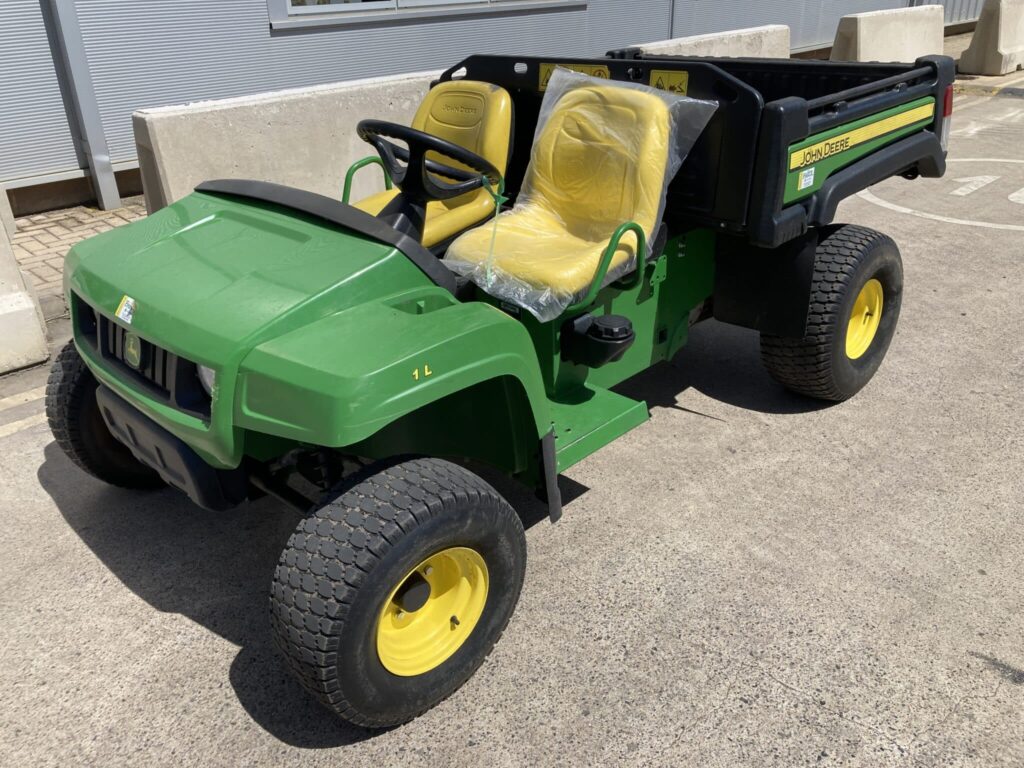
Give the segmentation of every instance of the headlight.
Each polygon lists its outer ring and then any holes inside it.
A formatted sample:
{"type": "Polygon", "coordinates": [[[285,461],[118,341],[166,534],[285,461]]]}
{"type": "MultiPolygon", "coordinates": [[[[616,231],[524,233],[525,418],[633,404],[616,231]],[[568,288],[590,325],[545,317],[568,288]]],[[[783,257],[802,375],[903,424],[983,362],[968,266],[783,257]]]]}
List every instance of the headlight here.
{"type": "Polygon", "coordinates": [[[206,393],[212,397],[216,381],[216,372],[211,368],[201,365],[197,365],[197,374],[201,384],[206,393]]]}

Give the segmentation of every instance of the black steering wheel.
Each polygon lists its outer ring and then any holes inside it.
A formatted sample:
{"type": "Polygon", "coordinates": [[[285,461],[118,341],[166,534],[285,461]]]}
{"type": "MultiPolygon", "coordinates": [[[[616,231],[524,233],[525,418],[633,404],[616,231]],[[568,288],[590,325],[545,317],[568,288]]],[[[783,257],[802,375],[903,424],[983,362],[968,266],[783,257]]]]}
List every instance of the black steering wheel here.
{"type": "Polygon", "coordinates": [[[391,178],[410,202],[423,204],[431,200],[446,200],[482,187],[484,177],[496,190],[501,182],[501,174],[492,164],[482,157],[458,145],[427,133],[405,126],[385,121],[368,119],[358,123],[357,130],[359,137],[373,146],[380,156],[391,178]],[[466,165],[471,171],[451,166],[425,157],[429,151],[466,165]],[[408,149],[399,146],[387,139],[395,139],[405,142],[408,149]]]}

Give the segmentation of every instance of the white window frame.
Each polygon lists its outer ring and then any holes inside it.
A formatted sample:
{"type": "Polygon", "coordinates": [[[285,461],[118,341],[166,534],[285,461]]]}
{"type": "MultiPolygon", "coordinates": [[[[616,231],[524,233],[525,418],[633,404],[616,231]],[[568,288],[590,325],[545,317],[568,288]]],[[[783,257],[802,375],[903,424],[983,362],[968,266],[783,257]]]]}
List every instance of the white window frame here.
{"type": "Polygon", "coordinates": [[[268,0],[269,21],[272,29],[291,29],[321,26],[367,25],[421,19],[426,20],[449,16],[523,13],[586,8],[588,0],[375,0],[371,2],[347,3],[337,2],[329,5],[293,6],[290,0],[268,0]]]}

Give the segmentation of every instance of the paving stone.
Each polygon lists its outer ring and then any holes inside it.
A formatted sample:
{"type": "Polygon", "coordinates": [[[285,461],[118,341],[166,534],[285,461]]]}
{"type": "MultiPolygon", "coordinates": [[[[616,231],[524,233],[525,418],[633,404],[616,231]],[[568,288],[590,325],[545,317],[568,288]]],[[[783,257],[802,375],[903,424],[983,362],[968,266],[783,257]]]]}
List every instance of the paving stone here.
{"type": "Polygon", "coordinates": [[[80,206],[23,217],[16,220],[17,231],[12,240],[12,246],[19,265],[39,296],[62,296],[63,266],[67,251],[75,244],[100,232],[104,232],[142,218],[146,215],[144,201],[140,196],[123,200],[124,207],[115,211],[102,211],[84,206],[80,206]]]}

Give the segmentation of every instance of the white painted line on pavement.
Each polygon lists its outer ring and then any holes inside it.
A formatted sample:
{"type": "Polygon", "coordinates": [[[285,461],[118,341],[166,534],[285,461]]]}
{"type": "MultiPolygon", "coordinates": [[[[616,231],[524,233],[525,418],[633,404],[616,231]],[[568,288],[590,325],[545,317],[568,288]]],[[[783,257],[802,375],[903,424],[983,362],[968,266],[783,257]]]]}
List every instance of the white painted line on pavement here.
{"type": "Polygon", "coordinates": [[[992,229],[1024,232],[1024,225],[1004,224],[967,220],[944,216],[916,210],[883,200],[866,189],[857,195],[861,199],[884,208],[900,213],[940,222],[958,225],[987,228],[992,229]]]}
{"type": "Polygon", "coordinates": [[[1000,176],[978,176],[953,179],[959,183],[964,185],[949,193],[954,196],[967,196],[987,186],[1000,180],[1000,176]]]}
{"type": "Polygon", "coordinates": [[[1006,82],[1006,83],[1001,84],[1001,88],[1002,87],[1014,86],[1018,84],[1024,83],[1024,77],[1014,79],[1006,82]]]}
{"type": "Polygon", "coordinates": [[[14,407],[40,399],[45,396],[46,385],[30,390],[0,399],[0,412],[7,410],[14,407]]]}
{"type": "Polygon", "coordinates": [[[1024,164],[1024,159],[987,158],[947,158],[947,162],[988,162],[1001,163],[1024,164]]]}
{"type": "Polygon", "coordinates": [[[980,98],[969,97],[960,102],[954,101],[954,109],[952,117],[955,121],[958,114],[963,111],[978,105],[984,100],[980,98]]]}
{"type": "Polygon", "coordinates": [[[46,422],[46,413],[39,413],[7,424],[0,425],[0,438],[4,438],[36,425],[46,422]]]}

